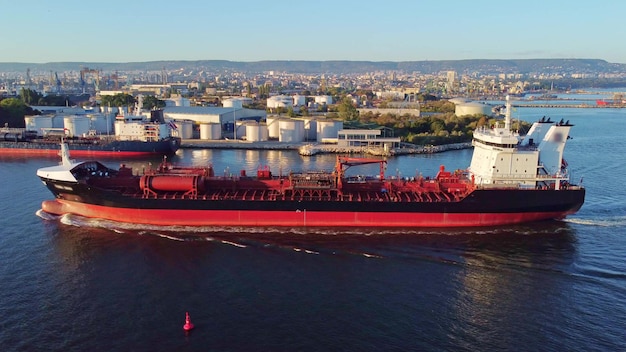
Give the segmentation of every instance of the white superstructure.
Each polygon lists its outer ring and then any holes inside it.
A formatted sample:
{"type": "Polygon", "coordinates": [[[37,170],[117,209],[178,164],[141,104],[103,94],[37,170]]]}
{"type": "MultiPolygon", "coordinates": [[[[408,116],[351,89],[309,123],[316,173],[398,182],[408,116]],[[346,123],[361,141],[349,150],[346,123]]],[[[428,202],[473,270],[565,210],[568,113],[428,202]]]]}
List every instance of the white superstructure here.
{"type": "Polygon", "coordinates": [[[504,123],[499,123],[491,128],[483,127],[475,130],[473,140],[474,151],[469,170],[471,176],[478,187],[521,187],[525,188],[548,187],[560,189],[561,183],[569,180],[567,164],[563,159],[563,151],[572,125],[563,121],[556,123],[545,118],[533,124],[526,136],[522,139],[517,132],[511,130],[510,101],[507,95],[506,104],[507,108],[504,123]]]}
{"type": "Polygon", "coordinates": [[[125,114],[122,109],[116,117],[114,125],[115,135],[118,140],[135,140],[152,142],[161,140],[172,136],[172,130],[178,127],[173,123],[165,123],[161,111],[153,111],[153,116],[149,120],[145,115],[141,114],[140,109],[143,103],[142,95],[139,95],[134,114],[125,114]],[[156,115],[156,112],[161,113],[156,115]]]}

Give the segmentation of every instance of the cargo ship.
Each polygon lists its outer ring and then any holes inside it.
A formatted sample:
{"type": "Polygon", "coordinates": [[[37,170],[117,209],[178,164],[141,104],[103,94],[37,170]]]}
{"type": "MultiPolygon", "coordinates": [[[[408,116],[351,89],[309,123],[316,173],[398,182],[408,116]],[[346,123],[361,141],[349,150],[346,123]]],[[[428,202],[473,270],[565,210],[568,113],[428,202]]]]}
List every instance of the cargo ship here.
{"type": "Polygon", "coordinates": [[[141,114],[139,108],[142,103],[141,97],[135,108],[135,113],[124,113],[122,108],[115,118],[112,125],[105,127],[107,131],[113,129],[114,135],[105,134],[91,128],[92,121],[86,116],[81,115],[67,116],[58,116],[63,118],[63,127],[41,127],[36,124],[29,123],[36,118],[46,123],[40,125],[52,126],[52,122],[57,116],[45,116],[27,117],[27,128],[0,128],[0,155],[22,155],[59,156],[62,138],[73,156],[80,157],[111,156],[172,155],[180,148],[181,139],[172,135],[172,129],[177,128],[174,123],[165,121],[162,110],[151,110],[149,118],[141,114]]]}
{"type": "Polygon", "coordinates": [[[170,136],[158,139],[147,139],[124,140],[114,136],[103,136],[97,135],[65,138],[60,136],[48,137],[38,137],[30,131],[23,129],[0,129],[0,155],[23,155],[46,156],[58,156],[61,149],[61,137],[74,156],[81,157],[108,156],[130,156],[153,155],[172,155],[180,148],[180,138],[170,136]]]}
{"type": "Polygon", "coordinates": [[[524,137],[511,130],[510,103],[507,97],[508,108],[504,121],[491,128],[478,128],[473,135],[474,152],[468,170],[447,171],[443,165],[434,177],[386,177],[385,172],[386,159],[339,157],[333,170],[313,172],[293,172],[275,175],[266,167],[260,168],[250,177],[244,169],[236,175],[216,175],[212,167],[186,167],[171,165],[166,159],[155,169],[136,171],[123,165],[118,169],[110,168],[97,161],[74,162],[69,157],[68,149],[64,148],[61,165],[41,168],[36,173],[56,198],[42,202],[43,211],[56,215],[69,214],[140,224],[198,226],[383,227],[463,227],[494,226],[563,218],[578,211],[584,203],[585,187],[570,182],[567,162],[562,157],[572,124],[568,122],[554,122],[544,118],[534,123],[524,137]],[[346,170],[352,167],[373,163],[380,164],[380,173],[372,176],[348,176],[346,170]]]}

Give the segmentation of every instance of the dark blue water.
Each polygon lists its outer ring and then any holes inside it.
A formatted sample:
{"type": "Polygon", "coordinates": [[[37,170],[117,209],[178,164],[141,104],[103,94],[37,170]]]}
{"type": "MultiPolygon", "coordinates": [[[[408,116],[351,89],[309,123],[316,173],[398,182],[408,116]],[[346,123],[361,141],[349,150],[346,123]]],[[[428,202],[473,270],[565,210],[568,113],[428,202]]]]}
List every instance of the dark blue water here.
{"type": "MultiPolygon", "coordinates": [[[[587,201],[579,213],[565,220],[499,228],[440,230],[417,229],[379,230],[372,229],[230,228],[146,228],[69,216],[58,218],[37,215],[41,201],[52,197],[35,175],[37,168],[57,163],[56,159],[0,157],[0,215],[0,350],[5,351],[284,351],[477,350],[546,351],[613,351],[626,349],[626,233],[625,141],[626,111],[622,109],[572,109],[544,110],[523,108],[516,113],[530,120],[545,115],[568,119],[575,125],[565,154],[576,181],[582,178],[587,190],[587,201]],[[186,336],[182,329],[186,310],[197,328],[186,336]]],[[[190,164],[212,163],[217,171],[237,173],[241,167],[253,172],[259,164],[270,166],[275,173],[299,169],[331,169],[335,155],[302,157],[293,152],[275,151],[183,150],[173,161],[190,164]]],[[[386,174],[434,175],[441,163],[451,169],[467,167],[472,153],[467,150],[430,156],[404,156],[391,159],[386,174]]],[[[160,160],[108,160],[104,162],[112,166],[124,162],[140,168],[160,160]]],[[[360,173],[377,174],[377,165],[360,173]]]]}

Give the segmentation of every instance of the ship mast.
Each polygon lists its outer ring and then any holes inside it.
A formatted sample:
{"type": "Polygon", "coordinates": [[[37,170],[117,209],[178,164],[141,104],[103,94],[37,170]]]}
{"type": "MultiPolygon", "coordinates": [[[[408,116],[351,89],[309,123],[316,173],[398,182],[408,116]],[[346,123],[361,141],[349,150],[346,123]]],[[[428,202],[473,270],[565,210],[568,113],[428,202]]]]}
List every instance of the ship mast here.
{"type": "Polygon", "coordinates": [[[65,166],[69,166],[73,164],[74,162],[70,158],[69,148],[67,143],[62,139],[61,142],[61,149],[59,155],[60,153],[61,159],[61,165],[65,166]]]}
{"type": "Polygon", "coordinates": [[[505,105],[506,109],[505,116],[505,129],[506,131],[510,131],[511,129],[511,111],[512,109],[509,95],[506,96],[506,101],[505,105]]]}

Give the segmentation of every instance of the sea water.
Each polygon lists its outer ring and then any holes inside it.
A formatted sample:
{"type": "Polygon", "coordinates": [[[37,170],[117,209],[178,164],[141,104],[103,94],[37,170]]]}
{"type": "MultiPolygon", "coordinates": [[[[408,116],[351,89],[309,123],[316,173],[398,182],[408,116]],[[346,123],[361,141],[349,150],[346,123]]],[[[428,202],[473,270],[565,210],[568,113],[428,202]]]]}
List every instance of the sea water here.
{"type": "MultiPolygon", "coordinates": [[[[551,109],[521,108],[513,114],[530,121],[545,115],[557,121],[564,118],[574,125],[565,153],[574,182],[582,181],[588,192],[583,209],[564,220],[491,228],[465,229],[352,229],[192,227],[146,227],[71,216],[53,217],[40,211],[41,201],[53,197],[36,176],[36,169],[57,163],[55,158],[0,157],[0,349],[4,351],[206,351],[277,351],[484,350],[616,351],[626,349],[626,228],[625,145],[626,109],[551,109]],[[189,312],[196,329],[186,334],[183,330],[185,312],[189,312]]],[[[335,155],[300,156],[294,151],[180,150],[172,162],[193,165],[213,165],[217,173],[254,172],[260,166],[269,166],[274,174],[300,170],[332,169],[335,155]]],[[[452,170],[469,166],[471,150],[390,158],[386,173],[395,176],[435,175],[441,163],[452,170]]],[[[125,163],[137,169],[156,166],[158,159],[104,159],[109,166],[125,163]]],[[[377,164],[350,172],[378,174],[377,164]]]]}

